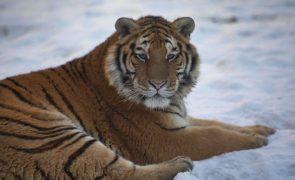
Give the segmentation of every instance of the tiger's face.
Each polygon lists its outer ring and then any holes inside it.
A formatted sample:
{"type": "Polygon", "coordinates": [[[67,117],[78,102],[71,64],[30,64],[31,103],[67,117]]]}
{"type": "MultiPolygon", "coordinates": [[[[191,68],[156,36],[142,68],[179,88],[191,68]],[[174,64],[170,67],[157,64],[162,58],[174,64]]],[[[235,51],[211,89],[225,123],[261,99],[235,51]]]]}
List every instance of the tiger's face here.
{"type": "Polygon", "coordinates": [[[107,58],[106,71],[110,84],[116,87],[119,94],[123,95],[127,99],[134,101],[138,103],[142,103],[149,108],[164,108],[170,105],[173,98],[182,98],[188,94],[193,86],[197,82],[199,59],[195,47],[189,41],[189,36],[194,28],[194,21],[190,18],[180,18],[171,23],[160,17],[148,16],[135,21],[128,18],[120,18],[116,24],[116,28],[119,34],[119,40],[110,50],[107,58]]]}

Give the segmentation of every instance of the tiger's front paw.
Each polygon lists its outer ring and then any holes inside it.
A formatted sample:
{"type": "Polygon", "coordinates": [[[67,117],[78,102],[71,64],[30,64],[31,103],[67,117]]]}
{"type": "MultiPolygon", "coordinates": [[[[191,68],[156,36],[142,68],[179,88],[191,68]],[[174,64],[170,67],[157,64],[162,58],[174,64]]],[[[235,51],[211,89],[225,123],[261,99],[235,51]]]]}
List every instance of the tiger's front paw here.
{"type": "Polygon", "coordinates": [[[138,167],[137,169],[136,176],[135,174],[134,179],[151,180],[170,180],[177,175],[177,173],[191,170],[193,166],[191,159],[187,157],[179,156],[175,158],[174,159],[157,164],[138,167]]]}
{"type": "Polygon", "coordinates": [[[247,126],[246,128],[255,133],[263,136],[268,136],[275,133],[277,131],[274,129],[266,126],[260,125],[254,125],[252,126],[247,126]]]}
{"type": "Polygon", "coordinates": [[[179,171],[180,172],[192,170],[193,166],[193,164],[190,158],[188,157],[182,156],[178,156],[173,159],[165,162],[163,162],[171,166],[176,166],[176,167],[179,171]]]}
{"type": "Polygon", "coordinates": [[[253,137],[252,142],[251,144],[252,148],[258,148],[264,146],[268,144],[268,140],[265,136],[257,135],[252,135],[253,137]]]}

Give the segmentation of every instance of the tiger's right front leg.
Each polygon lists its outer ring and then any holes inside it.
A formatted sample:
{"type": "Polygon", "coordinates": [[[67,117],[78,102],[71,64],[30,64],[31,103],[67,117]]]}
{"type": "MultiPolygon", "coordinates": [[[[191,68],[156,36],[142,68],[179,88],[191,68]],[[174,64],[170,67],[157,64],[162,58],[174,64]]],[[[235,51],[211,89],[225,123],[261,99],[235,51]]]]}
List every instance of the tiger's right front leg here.
{"type": "Polygon", "coordinates": [[[148,154],[149,156],[155,158],[151,160],[154,162],[160,162],[171,158],[177,156],[181,155],[189,157],[193,160],[202,160],[214,156],[229,152],[240,150],[251,149],[260,147],[266,145],[268,141],[266,137],[260,135],[252,134],[247,134],[229,130],[213,126],[214,127],[202,127],[190,126],[188,127],[172,131],[162,130],[160,131],[159,136],[153,139],[160,139],[149,149],[148,154]],[[157,154],[157,156],[152,156],[153,154],[157,154]],[[161,140],[165,138],[165,141],[161,140]]]}
{"type": "MultiPolygon", "coordinates": [[[[34,140],[30,140],[22,139],[23,143],[27,148],[14,146],[3,148],[0,147],[1,158],[0,167],[0,177],[7,179],[21,178],[22,179],[118,179],[118,180],[122,179],[126,180],[131,179],[145,179],[154,180],[171,179],[179,172],[188,170],[192,168],[192,161],[188,158],[182,157],[178,157],[171,160],[156,164],[142,166],[133,164],[132,162],[121,157],[103,144],[78,130],[69,130],[68,132],[63,134],[52,140],[45,142],[40,142],[41,146],[34,144],[34,140]],[[9,149],[9,153],[4,151],[9,149]]],[[[19,140],[19,138],[12,137],[10,142],[15,142],[19,140]]]]}

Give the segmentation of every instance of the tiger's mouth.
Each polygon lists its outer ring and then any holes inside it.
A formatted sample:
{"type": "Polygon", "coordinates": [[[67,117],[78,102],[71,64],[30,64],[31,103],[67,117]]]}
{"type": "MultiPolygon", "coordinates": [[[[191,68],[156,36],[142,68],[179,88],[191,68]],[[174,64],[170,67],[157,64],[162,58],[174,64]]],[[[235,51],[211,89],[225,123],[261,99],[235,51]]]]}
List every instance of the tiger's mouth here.
{"type": "Polygon", "coordinates": [[[158,98],[166,98],[161,95],[162,94],[157,93],[153,96],[151,97],[158,98]]]}
{"type": "Polygon", "coordinates": [[[148,107],[151,108],[163,108],[167,107],[170,103],[170,98],[162,96],[161,94],[157,93],[152,96],[148,97],[144,96],[143,100],[143,104],[148,107]]]}

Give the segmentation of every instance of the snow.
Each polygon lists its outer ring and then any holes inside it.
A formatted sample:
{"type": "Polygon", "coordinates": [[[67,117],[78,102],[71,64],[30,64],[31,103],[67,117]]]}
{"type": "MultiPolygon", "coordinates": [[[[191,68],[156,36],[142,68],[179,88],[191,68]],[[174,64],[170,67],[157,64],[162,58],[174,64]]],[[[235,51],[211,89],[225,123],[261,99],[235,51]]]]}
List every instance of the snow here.
{"type": "Polygon", "coordinates": [[[192,35],[191,40],[197,47],[202,58],[201,75],[197,86],[186,99],[186,104],[190,115],[203,118],[217,119],[226,122],[240,125],[263,124],[273,127],[278,130],[276,134],[270,137],[270,145],[257,149],[233,152],[203,160],[194,162],[194,168],[191,172],[179,173],[174,180],[233,180],[237,179],[248,180],[295,180],[295,35],[295,0],[250,0],[246,1],[240,0],[233,1],[223,0],[184,0],[180,2],[175,0],[160,1],[156,0],[142,1],[137,0],[97,1],[93,0],[81,1],[75,0],[67,1],[1,0],[0,5],[0,78],[62,64],[67,61],[86,53],[109,36],[114,30],[114,24],[117,18],[124,16],[136,18],[147,14],[160,15],[172,20],[180,16],[192,16],[196,21],[196,30],[192,35]]]}

